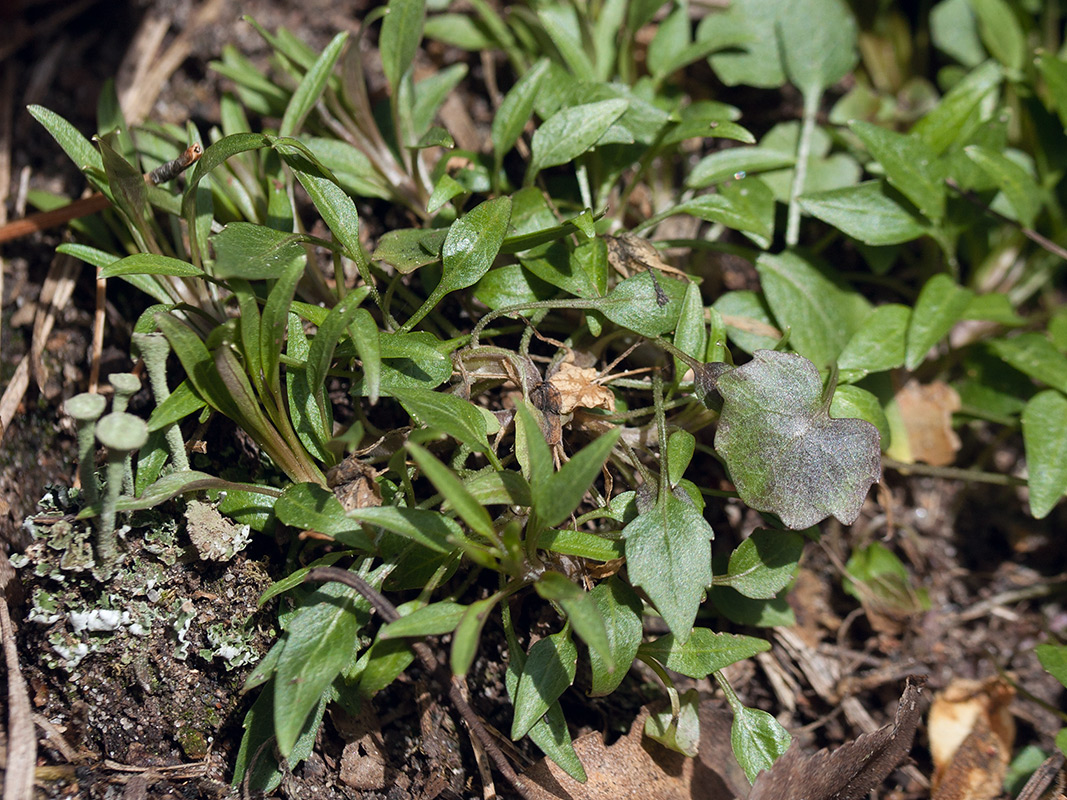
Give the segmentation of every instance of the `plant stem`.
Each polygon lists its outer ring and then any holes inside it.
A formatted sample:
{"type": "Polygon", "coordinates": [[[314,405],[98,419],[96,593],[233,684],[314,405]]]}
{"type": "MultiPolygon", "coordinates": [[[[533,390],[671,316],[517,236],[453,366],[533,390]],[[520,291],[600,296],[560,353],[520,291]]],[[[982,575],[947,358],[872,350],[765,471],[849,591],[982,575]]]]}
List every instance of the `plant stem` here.
{"type": "Polygon", "coordinates": [[[787,247],[795,247],[799,241],[800,209],[798,199],[802,193],[806,179],[807,163],[810,155],[818,105],[822,94],[818,91],[809,90],[804,96],[803,119],[798,145],[796,163],[794,169],[794,178],[790,193],[785,240],[787,247]]]}

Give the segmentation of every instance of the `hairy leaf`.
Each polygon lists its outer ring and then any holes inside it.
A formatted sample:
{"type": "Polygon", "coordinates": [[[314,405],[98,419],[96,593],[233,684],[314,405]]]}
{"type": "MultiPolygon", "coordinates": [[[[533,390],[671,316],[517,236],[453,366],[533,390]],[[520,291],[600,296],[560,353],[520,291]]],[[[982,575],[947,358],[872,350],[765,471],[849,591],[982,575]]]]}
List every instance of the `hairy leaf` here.
{"type": "Polygon", "coordinates": [[[846,525],[854,522],[870,486],[881,478],[879,436],[874,426],[862,420],[832,420],[828,413],[829,403],[823,396],[821,376],[811,362],[801,356],[774,351],[757,351],[752,361],[719,377],[717,386],[724,403],[715,440],[716,449],[724,459],[742,500],[757,510],[777,514],[789,528],[805,529],[832,514],[846,525]]]}

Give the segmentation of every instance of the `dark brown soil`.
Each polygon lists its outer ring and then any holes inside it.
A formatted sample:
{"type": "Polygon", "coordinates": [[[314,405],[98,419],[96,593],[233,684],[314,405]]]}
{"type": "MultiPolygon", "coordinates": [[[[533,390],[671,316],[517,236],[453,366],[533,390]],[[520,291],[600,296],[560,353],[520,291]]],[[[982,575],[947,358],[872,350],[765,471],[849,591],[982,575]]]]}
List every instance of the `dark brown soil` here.
{"type": "MultiPolygon", "coordinates": [[[[768,658],[736,665],[730,677],[746,703],[773,712],[791,731],[803,728],[813,745],[834,747],[862,732],[839,701],[854,696],[878,726],[891,720],[905,674],[927,673],[934,691],[956,677],[986,677],[1006,670],[1023,690],[1012,707],[1020,728],[1015,749],[1034,744],[1048,751],[1059,722],[1042,703],[1062,708],[1064,690],[1040,668],[1032,649],[1048,633],[1067,636],[1065,507],[1040,523],[1026,517],[1017,491],[890,474],[856,526],[827,525],[821,543],[808,545],[799,582],[790,597],[804,646],[842,673],[837,703],[820,694],[779,631],[751,631],[775,643],[768,658]],[[893,549],[931,599],[930,611],[867,613],[841,589],[841,568],[855,545],[874,541],[893,549]]],[[[104,604],[110,609],[138,609],[153,621],[142,634],[127,624],[91,637],[91,650],[76,664],[57,655],[62,623],[25,620],[47,590],[70,612],[75,602],[98,608],[98,585],[54,564],[61,551],[37,545],[29,554],[37,568],[22,571],[23,605],[14,606],[22,667],[39,722],[39,797],[226,797],[245,716],[253,698],[239,692],[255,661],[270,647],[278,605],[256,609],[256,599],[271,581],[284,576],[288,534],[258,537],[249,548],[224,563],[199,560],[181,517],[168,521],[155,513],[132,520],[130,570],[104,604]],[[243,632],[250,663],[227,663],[217,636],[221,624],[243,632]],[[150,547],[139,544],[146,530],[170,532],[150,547]]],[[[65,3],[24,0],[5,11],[10,31],[38,31],[0,64],[0,91],[14,120],[8,212],[12,217],[23,173],[31,186],[77,197],[85,181],[23,109],[36,102],[64,115],[86,134],[94,129],[95,103],[103,82],[117,74],[128,44],[147,13],[171,16],[180,31],[193,13],[191,0],[96,2],[54,29],[45,24],[65,3]]],[[[445,688],[414,667],[354,720],[339,710],[329,711],[314,753],[278,788],[278,797],[386,800],[482,797],[482,783],[467,734],[448,707],[445,688]]],[[[94,297],[93,277],[86,270],[47,343],[40,384],[33,380],[0,450],[0,545],[10,556],[22,553],[31,540],[23,524],[50,486],[71,486],[75,475],[73,429],[58,413],[63,400],[86,389],[94,297]]],[[[278,0],[225,1],[217,21],[172,77],[153,114],[161,120],[206,126],[215,122],[222,83],[206,65],[230,42],[253,59],[263,58],[266,47],[239,15],[249,13],[270,30],[284,24],[315,47],[322,47],[337,30],[350,29],[366,3],[316,0],[297,5],[278,0]]],[[[4,292],[0,384],[6,386],[29,344],[35,304],[62,232],[50,231],[3,246],[4,292]]],[[[599,729],[614,738],[627,731],[641,704],[656,697],[655,681],[635,670],[619,693],[595,700],[574,689],[563,698],[576,733],[599,729]]],[[[510,709],[503,687],[501,630],[490,623],[470,683],[474,709],[500,731],[510,728],[510,709]]],[[[103,373],[127,369],[129,324],[145,301],[118,290],[110,300],[103,373]]],[[[754,523],[735,506],[722,515],[715,547],[726,553],[754,523]]],[[[921,798],[929,793],[911,773],[897,772],[882,797],[921,798]]],[[[57,490],[39,532],[70,524],[62,493],[57,490]]],[[[998,468],[1010,473],[1021,455],[1021,443],[997,443],[998,468]]],[[[912,753],[920,772],[929,775],[929,758],[921,741],[912,753]]],[[[537,608],[516,609],[530,627],[538,625],[537,608]]],[[[539,757],[526,742],[518,763],[539,757]]],[[[393,223],[368,220],[371,229],[388,229],[393,223]]],[[[744,629],[716,620],[722,630],[744,629]]],[[[499,775],[497,790],[510,797],[499,775]]]]}

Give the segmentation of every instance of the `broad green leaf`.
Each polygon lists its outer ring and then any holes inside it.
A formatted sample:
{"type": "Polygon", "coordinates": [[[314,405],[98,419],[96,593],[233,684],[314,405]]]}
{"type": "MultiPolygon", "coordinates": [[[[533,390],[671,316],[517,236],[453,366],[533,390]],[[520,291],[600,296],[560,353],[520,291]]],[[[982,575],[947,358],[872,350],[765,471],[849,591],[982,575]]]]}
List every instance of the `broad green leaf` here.
{"type": "Polygon", "coordinates": [[[993,321],[1005,326],[1014,327],[1026,324],[1026,319],[1017,314],[1012,305],[1012,301],[1007,295],[998,293],[989,293],[974,296],[964,314],[964,319],[993,321]]]}
{"type": "Polygon", "coordinates": [[[681,481],[695,451],[696,440],[692,433],[684,429],[679,429],[669,435],[667,445],[667,460],[670,485],[675,486],[681,481]]]}
{"type": "Polygon", "coordinates": [[[420,267],[440,261],[442,247],[449,229],[420,229],[400,229],[386,232],[380,239],[377,247],[371,257],[373,261],[387,263],[403,274],[409,273],[420,267]]]}
{"type": "Polygon", "coordinates": [[[1030,511],[1037,520],[1046,517],[1067,491],[1067,398],[1057,391],[1047,390],[1034,396],[1027,404],[1022,415],[1022,429],[1027,463],[1030,511]]]}
{"type": "Polygon", "coordinates": [[[1029,332],[1007,339],[996,339],[989,342],[990,348],[1002,359],[1016,369],[1036,380],[1067,394],[1067,356],[1057,350],[1047,337],[1039,333],[1029,332]]]}
{"type": "Polygon", "coordinates": [[[675,717],[670,706],[649,715],[645,722],[644,733],[670,749],[692,758],[697,755],[701,735],[699,714],[700,696],[696,689],[690,689],[680,696],[679,715],[675,717]]]}
{"type": "Polygon", "coordinates": [[[936,48],[954,58],[966,67],[971,68],[975,67],[987,57],[978,34],[977,21],[969,0],[941,0],[930,11],[930,28],[931,40],[936,48]]]}
{"type": "Polygon", "coordinates": [[[546,480],[536,480],[531,483],[533,505],[545,525],[551,527],[558,525],[568,518],[578,506],[600,472],[604,462],[610,454],[621,432],[619,427],[599,436],[568,460],[559,471],[554,473],[546,480]]]}
{"type": "Polygon", "coordinates": [[[468,608],[451,601],[439,601],[418,609],[385,626],[379,631],[378,638],[385,639],[408,637],[420,637],[444,635],[453,631],[468,608]]]}
{"type": "Polygon", "coordinates": [[[884,169],[886,179],[916,206],[920,213],[932,220],[939,220],[944,216],[945,200],[944,168],[938,161],[932,150],[924,141],[914,134],[900,134],[883,127],[859,120],[854,120],[848,125],[884,169]]]}
{"type": "Polygon", "coordinates": [[[832,419],[859,419],[867,421],[877,428],[880,438],[880,447],[883,452],[889,450],[891,443],[891,428],[886,414],[878,397],[866,390],[854,385],[843,385],[837,387],[831,403],[829,412],[832,419]]]}
{"type": "Polygon", "coordinates": [[[385,640],[378,638],[362,655],[349,674],[358,675],[358,689],[361,697],[372,697],[379,691],[390,685],[414,660],[415,655],[407,642],[392,640],[385,640]]]}
{"type": "Polygon", "coordinates": [[[1062,684],[1067,688],[1067,645],[1045,644],[1036,645],[1035,651],[1043,667],[1062,684]]]}
{"type": "Polygon", "coordinates": [[[473,288],[474,296],[491,309],[540,301],[552,298],[556,293],[555,287],[540,278],[521,264],[508,264],[490,270],[473,288]]]}
{"type": "Polygon", "coordinates": [[[510,221],[512,207],[511,198],[506,196],[485,201],[457,220],[450,226],[442,247],[442,275],[440,281],[424,304],[402,327],[402,332],[407,332],[425,316],[448,293],[474,285],[488,272],[501,247],[510,221]]]}
{"type": "Polygon", "coordinates": [[[639,647],[639,655],[654,659],[669,669],[696,679],[702,678],[729,665],[770,649],[769,642],[753,637],[723,633],[717,633],[706,628],[694,628],[688,639],[682,642],[673,632],[639,647]]]}
{"type": "Polygon", "coordinates": [[[599,610],[604,623],[611,660],[603,659],[597,650],[590,649],[589,654],[592,677],[591,696],[603,696],[611,693],[620,685],[635,657],[641,643],[642,631],[642,607],[640,599],[630,586],[615,575],[606,581],[597,584],[589,594],[599,610]],[[614,662],[614,669],[609,668],[614,662]]]}
{"type": "Polygon", "coordinates": [[[274,505],[275,512],[282,523],[303,530],[310,530],[333,536],[343,536],[347,545],[369,551],[373,550],[373,542],[363,533],[360,521],[347,517],[344,509],[332,491],[314,483],[296,483],[287,487],[274,505]]]}
{"type": "Polygon", "coordinates": [[[538,63],[524,73],[504,97],[493,119],[491,131],[495,159],[498,165],[502,162],[504,154],[512,148],[521,134],[532,114],[536,97],[550,62],[546,59],[541,59],[538,63]]]}
{"type": "Polygon", "coordinates": [[[520,473],[509,470],[495,470],[491,471],[481,471],[465,481],[464,485],[474,498],[483,506],[500,504],[509,505],[531,506],[532,502],[530,486],[520,473]]]}
{"type": "MultiPolygon", "coordinates": [[[[550,705],[545,715],[532,726],[527,735],[552,760],[577,781],[585,782],[587,777],[581,762],[574,749],[568,727],[559,702],[555,701],[550,705]]],[[[527,654],[523,651],[510,622],[510,611],[504,610],[505,634],[508,645],[508,661],[505,676],[505,685],[509,699],[514,707],[519,682],[527,661],[527,654]]]]}
{"type": "Polygon", "coordinates": [[[791,741],[791,735],[767,712],[738,705],[734,710],[734,718],[731,730],[731,743],[735,757],[744,770],[750,782],[754,782],[756,777],[760,772],[771,768],[775,760],[787,750],[791,741]]]}
{"type": "Polygon", "coordinates": [[[842,0],[787,0],[784,12],[776,21],[776,32],[785,72],[791,82],[805,95],[821,93],[845,76],[857,62],[857,26],[849,6],[842,0]]]}
{"type": "Polygon", "coordinates": [[[279,128],[279,135],[285,137],[292,136],[300,130],[307,115],[318,101],[326,87],[327,82],[339,57],[347,42],[348,34],[343,32],[336,34],[306,73],[290,99],[279,128]]]}
{"type": "Polygon", "coordinates": [[[265,226],[244,222],[234,222],[227,225],[218,233],[211,237],[211,242],[216,254],[216,258],[212,268],[213,275],[219,279],[242,278],[249,280],[264,280],[277,279],[289,269],[294,262],[305,257],[306,253],[299,234],[281,232],[265,226]]]}
{"type": "Polygon", "coordinates": [[[409,441],[406,446],[422,472],[434,485],[473,531],[491,541],[495,538],[495,530],[491,519],[486,509],[469,493],[455,474],[428,451],[413,442],[409,441]]]}
{"type": "Polygon", "coordinates": [[[750,354],[760,349],[773,349],[782,336],[782,332],[776,328],[764,296],[751,291],[741,290],[723,293],[716,301],[713,307],[720,315],[730,339],[743,351],[750,354]]]}
{"type": "Polygon", "coordinates": [[[686,283],[660,273],[655,275],[648,269],[619,283],[604,299],[598,310],[614,323],[644,336],[654,337],[670,331],[676,327],[682,308],[686,290],[686,283]]]}
{"type": "Polygon", "coordinates": [[[1007,68],[1017,71],[1023,69],[1028,53],[1026,37],[1011,5],[1004,0],[968,0],[977,17],[979,30],[982,40],[991,54],[1007,68]]]}
{"type": "MultiPolygon", "coordinates": [[[[416,542],[429,549],[441,553],[449,553],[456,549],[457,543],[465,542],[466,538],[458,524],[453,520],[438,512],[424,509],[388,506],[379,506],[354,509],[346,513],[349,519],[377,526],[416,542]]],[[[347,537],[342,541],[349,542],[347,537]]]]}
{"type": "Polygon", "coordinates": [[[556,530],[550,529],[541,533],[538,543],[539,547],[557,553],[607,562],[623,556],[623,547],[620,541],[605,538],[592,533],[574,530],[556,530]]]}
{"type": "Polygon", "coordinates": [[[666,17],[659,23],[654,37],[648,45],[646,61],[649,72],[658,82],[670,74],[674,57],[683,51],[691,43],[691,29],[687,7],[683,5],[676,5],[666,17]]]}
{"type": "Polygon", "coordinates": [[[760,247],[768,247],[773,234],[774,218],[774,197],[768,186],[758,178],[753,177],[731,182],[721,187],[717,193],[704,194],[671,207],[653,217],[641,227],[646,227],[667,217],[679,214],[688,214],[710,222],[716,222],[750,234],[760,247]]]}
{"type": "Polygon", "coordinates": [[[988,62],[971,71],[945,95],[937,105],[913,126],[911,132],[923,139],[936,155],[942,155],[952,144],[967,141],[961,137],[967,136],[980,112],[981,107],[986,98],[995,92],[1003,77],[1001,70],[994,61],[988,62]]]}
{"type": "Polygon", "coordinates": [[[714,535],[711,527],[696,508],[668,492],[658,500],[654,508],[633,520],[622,530],[630,582],[644,589],[677,639],[683,642],[689,637],[698,608],[706,588],[712,581],[710,542],[714,535]]]}
{"type": "MultiPolygon", "coordinates": [[[[411,389],[429,390],[448,380],[452,373],[452,361],[447,352],[443,351],[440,341],[431,334],[423,332],[404,334],[379,333],[381,365],[381,393],[390,396],[402,395],[411,389]]],[[[363,376],[359,375],[353,380],[352,393],[358,395],[368,395],[368,387],[364,385],[363,376]]]]}
{"type": "Polygon", "coordinates": [[[972,144],[964,149],[967,156],[986,172],[1004,194],[1015,213],[1017,219],[1024,227],[1032,227],[1042,205],[1042,193],[1034,177],[1018,163],[1000,152],[972,144]]]}
{"type": "Polygon", "coordinates": [[[894,369],[903,365],[905,358],[906,335],[912,311],[906,306],[898,304],[887,304],[874,309],[850,338],[837,359],[844,379],[846,371],[856,372],[856,381],[870,373],[894,369]]]}
{"type": "Polygon", "coordinates": [[[828,415],[829,399],[823,397],[822,381],[814,364],[800,356],[776,351],[757,351],[752,361],[718,377],[717,387],[724,401],[714,445],[724,460],[742,500],[757,510],[777,514],[788,527],[797,530],[810,527],[831,514],[846,525],[856,520],[870,486],[880,479],[880,453],[878,432],[870,423],[856,419],[833,420],[828,415]]]}
{"type": "Polygon", "coordinates": [[[905,365],[911,371],[922,363],[931,347],[941,340],[962,317],[973,297],[973,292],[955,283],[949,276],[942,274],[933,277],[924,285],[914,306],[908,328],[905,365]]]}
{"type": "Polygon", "coordinates": [[[783,152],[756,145],[748,147],[734,147],[714,152],[701,159],[688,174],[685,181],[687,187],[699,189],[729,179],[739,179],[751,174],[793,166],[795,162],[795,153],[783,152]]]}
{"type": "Polygon", "coordinates": [[[869,245],[892,245],[913,240],[927,233],[926,223],[918,213],[910,207],[883,181],[868,181],[856,185],[803,195],[798,201],[805,212],[840,230],[844,233],[869,245]]]}
{"type": "Polygon", "coordinates": [[[168,275],[186,277],[201,277],[205,274],[203,270],[187,262],[175,258],[149,253],[138,253],[113,262],[100,270],[99,277],[106,278],[133,274],[168,275]]]}
{"type": "Polygon", "coordinates": [[[781,0],[749,0],[749,2],[732,4],[725,12],[707,15],[698,27],[696,37],[698,41],[709,41],[716,45],[726,44],[731,49],[714,53],[709,59],[713,69],[721,81],[728,86],[742,84],[763,88],[777,88],[787,81],[781,59],[777,28],[778,22],[789,23],[788,2],[781,0]],[[738,40],[745,41],[741,47],[734,46],[738,40]]]}
{"type": "Polygon", "coordinates": [[[278,662],[274,691],[274,716],[277,745],[284,758],[290,754],[307,718],[331,683],[352,658],[359,630],[369,618],[369,604],[354,590],[332,581],[322,586],[308,596],[289,622],[285,647],[278,662]]]}
{"type": "Polygon", "coordinates": [[[422,389],[413,389],[406,392],[398,399],[412,417],[427,426],[441,431],[473,449],[488,455],[492,452],[487,439],[485,419],[472,403],[456,395],[443,392],[435,392],[422,389]]]}
{"type": "Polygon", "coordinates": [[[394,95],[398,92],[398,87],[402,78],[411,67],[421,38],[425,21],[425,0],[390,0],[387,13],[383,21],[379,38],[379,48],[382,55],[382,67],[394,95]]]}
{"type": "Polygon", "coordinates": [[[796,571],[805,541],[799,534],[778,530],[758,529],[738,546],[730,556],[728,571],[726,575],[716,579],[716,583],[730,586],[744,595],[756,599],[772,599],[791,581],[796,571]]]}
{"type": "Polygon", "coordinates": [[[822,272],[796,253],[786,251],[777,255],[760,254],[756,266],[766,298],[781,329],[790,331],[789,343],[798,352],[821,368],[833,363],[869,312],[870,307],[860,294],[832,281],[822,272]]]}
{"type": "Polygon", "coordinates": [[[529,186],[538,172],[546,168],[571,162],[592,148],[608,129],[629,107],[629,100],[616,98],[564,108],[549,117],[535,132],[532,138],[532,154],[525,181],[529,186]]]}
{"type": "Polygon", "coordinates": [[[510,736],[514,741],[525,735],[567,688],[573,683],[576,672],[577,650],[566,630],[539,640],[531,646],[516,689],[514,704],[515,712],[510,736]]]}
{"type": "Polygon", "coordinates": [[[1067,130],[1067,62],[1050,53],[1042,53],[1037,56],[1036,61],[1049,91],[1050,99],[1063,127],[1067,130]]]}

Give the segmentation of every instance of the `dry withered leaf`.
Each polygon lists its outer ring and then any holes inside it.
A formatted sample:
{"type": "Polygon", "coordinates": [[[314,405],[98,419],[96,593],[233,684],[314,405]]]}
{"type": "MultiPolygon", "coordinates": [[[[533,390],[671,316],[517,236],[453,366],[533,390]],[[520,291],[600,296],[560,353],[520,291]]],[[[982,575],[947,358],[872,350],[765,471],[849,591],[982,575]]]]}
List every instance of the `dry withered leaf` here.
{"type": "Polygon", "coordinates": [[[559,391],[560,413],[570,413],[576,408],[615,410],[615,396],[609,389],[595,382],[599,374],[595,368],[584,368],[568,362],[563,362],[556,373],[548,380],[559,391]]]}
{"type": "Polygon", "coordinates": [[[935,466],[946,466],[952,464],[961,445],[960,440],[952,428],[952,413],[960,409],[960,398],[956,391],[946,383],[937,381],[924,385],[912,380],[898,391],[895,398],[899,413],[907,434],[908,454],[891,447],[892,456],[908,463],[922,462],[935,466]]]}
{"type": "Polygon", "coordinates": [[[584,784],[577,782],[546,758],[532,765],[524,774],[534,784],[537,800],[616,800],[653,798],[657,800],[733,800],[747,792],[747,781],[733,756],[730,744],[731,712],[706,699],[700,706],[701,739],[698,758],[689,758],[669,750],[643,734],[644,725],[649,713],[647,709],[642,711],[634,722],[629,733],[610,746],[605,745],[600,732],[589,733],[575,740],[574,747],[587,773],[588,781],[584,784]]]}
{"type": "Polygon", "coordinates": [[[326,473],[328,487],[332,489],[339,502],[346,511],[362,508],[381,506],[382,502],[380,489],[375,479],[378,475],[378,471],[354,455],[349,455],[326,473]]]}
{"type": "Polygon", "coordinates": [[[934,800],[989,800],[998,796],[1010,760],[1015,734],[1014,722],[1009,709],[1015,691],[1006,681],[998,677],[983,681],[960,679],[954,681],[934,698],[929,714],[928,723],[931,751],[935,769],[932,782],[934,800]]]}
{"type": "Polygon", "coordinates": [[[612,267],[626,278],[640,272],[640,266],[688,278],[685,272],[666,263],[655,246],[648,240],[630,233],[623,233],[618,236],[605,236],[608,252],[608,260],[612,267]]]}
{"type": "Polygon", "coordinates": [[[883,783],[886,778],[908,755],[920,717],[920,697],[925,678],[909,677],[898,707],[894,723],[871,733],[864,734],[831,752],[822,750],[810,756],[803,754],[795,741],[770,769],[757,777],[747,800],[781,800],[794,797],[809,800],[858,800],[883,783]]]}

